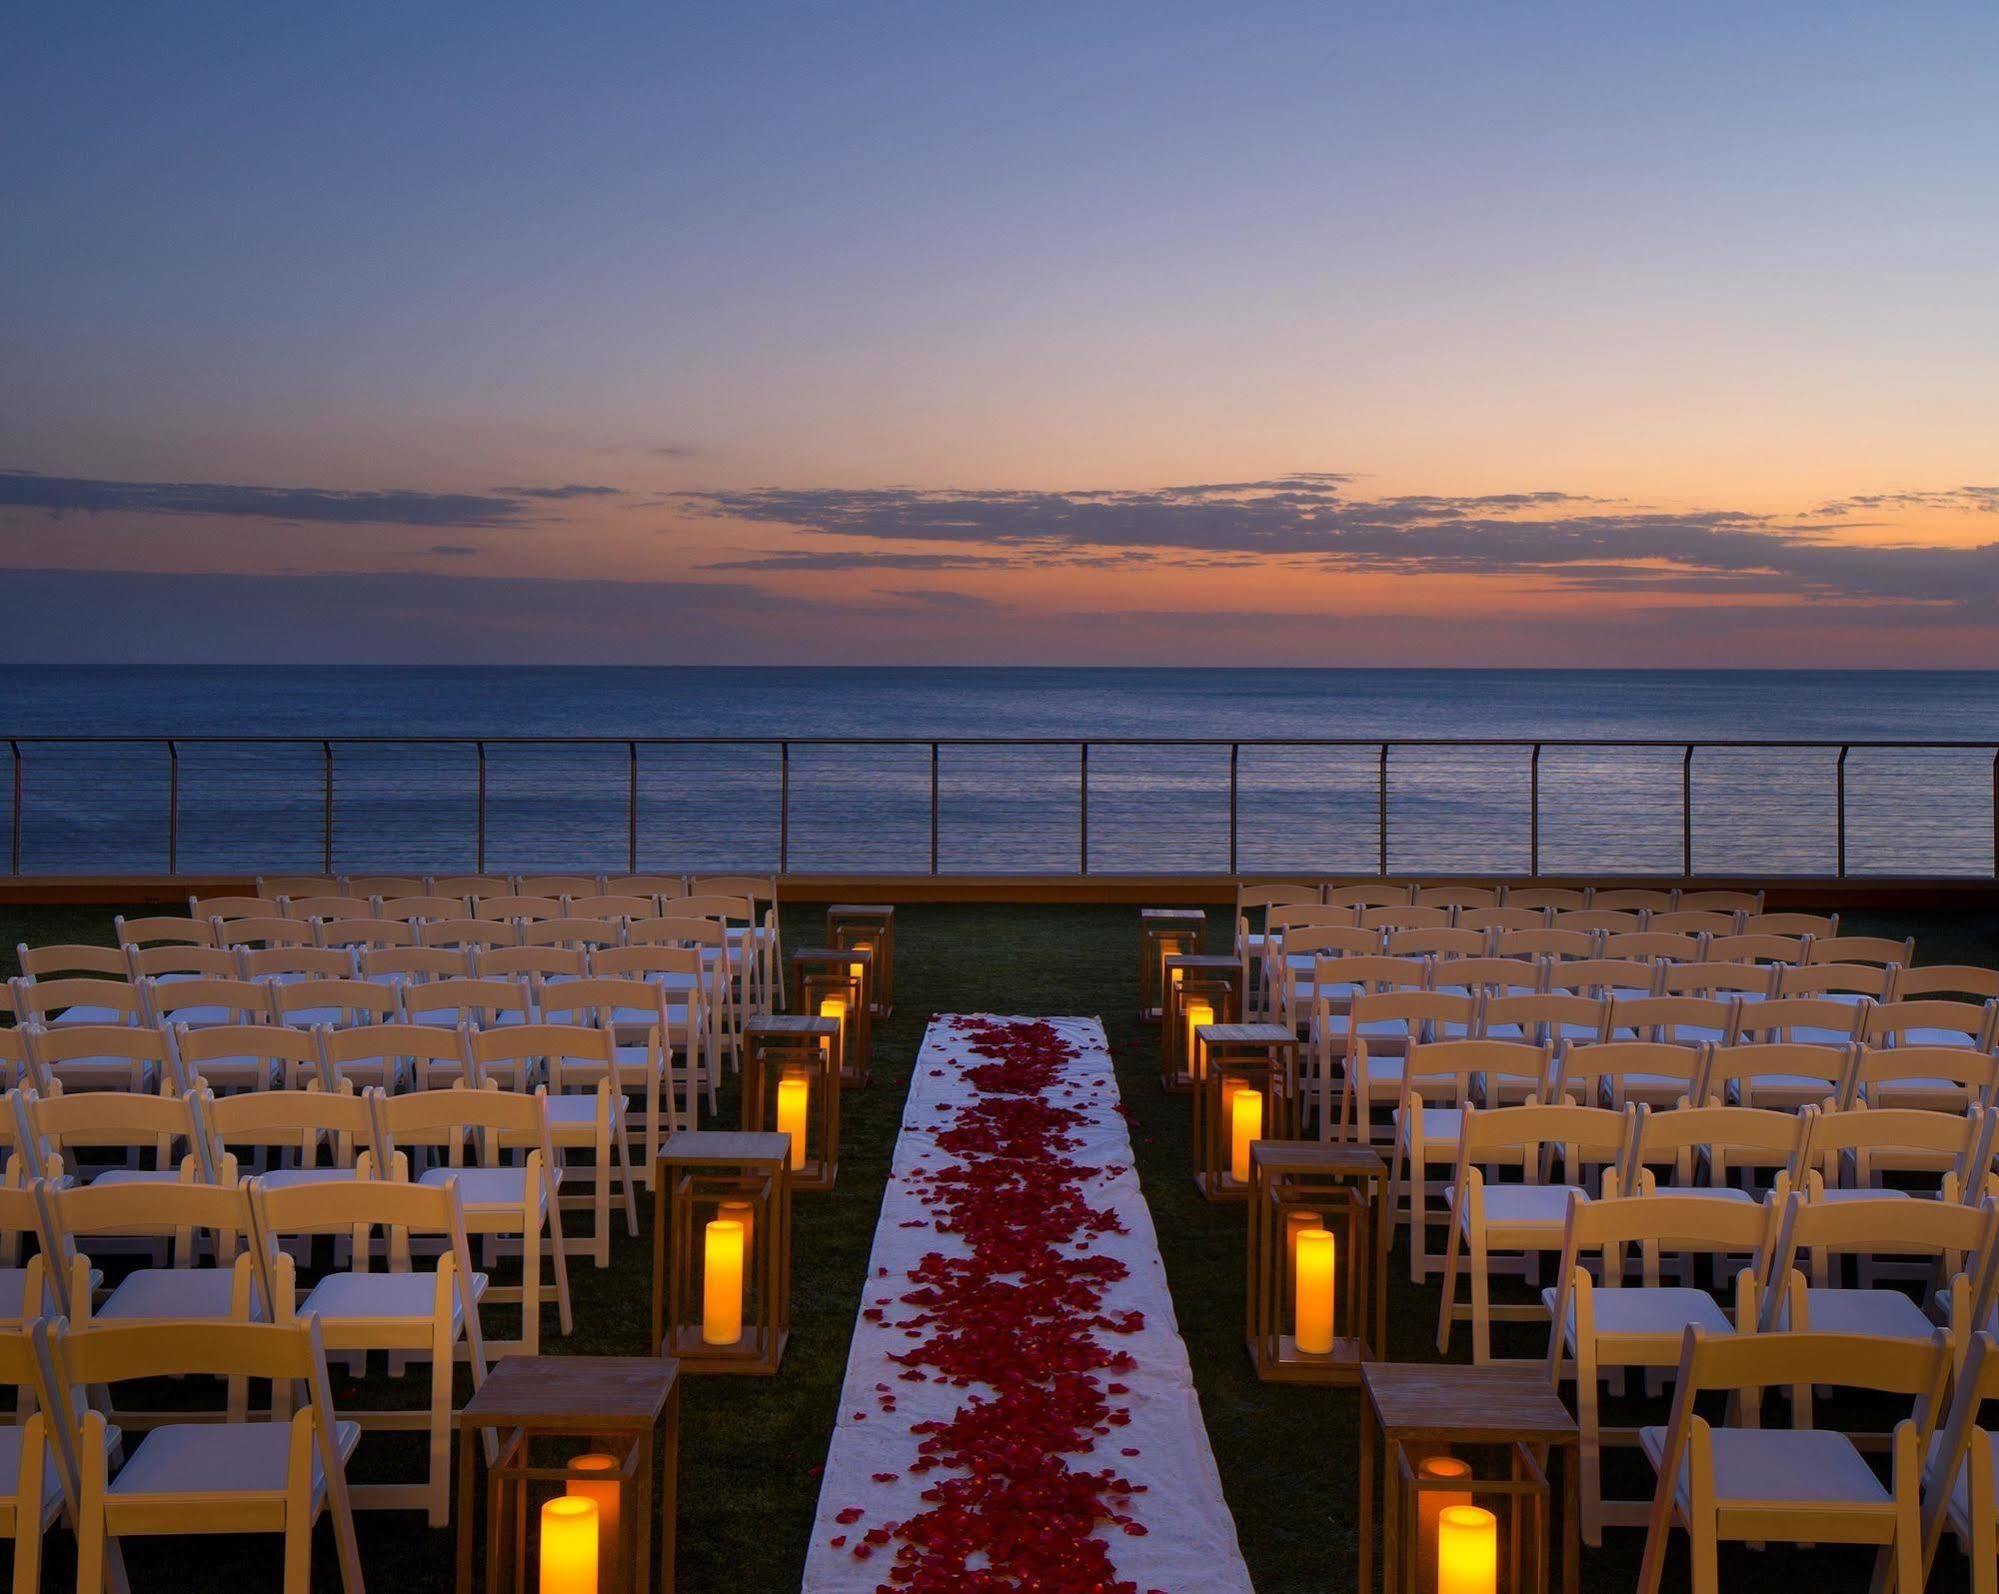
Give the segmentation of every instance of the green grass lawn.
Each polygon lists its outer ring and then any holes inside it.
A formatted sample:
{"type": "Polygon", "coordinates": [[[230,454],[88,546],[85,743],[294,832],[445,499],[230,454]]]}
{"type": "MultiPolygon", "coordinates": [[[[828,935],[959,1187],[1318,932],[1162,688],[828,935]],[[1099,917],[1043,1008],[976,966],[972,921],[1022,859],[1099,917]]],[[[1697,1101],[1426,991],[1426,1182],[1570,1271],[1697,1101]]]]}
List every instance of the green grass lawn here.
{"type": "MultiPolygon", "coordinates": [[[[874,1084],[843,1097],[840,1185],[832,1194],[798,1198],[792,1345],[776,1380],[690,1379],[685,1387],[680,1452],[680,1588],[700,1592],[797,1588],[874,1226],[914,1056],[929,1014],[956,1010],[1102,1017],[1130,1112],[1136,1156],[1223,1483],[1255,1586],[1266,1594],[1309,1594],[1352,1588],[1355,1524],[1356,1394],[1258,1383],[1243,1347],[1243,1212],[1202,1201],[1190,1180],[1188,1101],[1159,1091],[1153,1030],[1136,1023],[1137,914],[1129,908],[916,906],[898,912],[898,1011],[877,1030],[874,1084]]],[[[618,1236],[611,1269],[572,1265],[577,1331],[565,1341],[547,1312],[546,1349],[609,1354],[643,1353],[651,1284],[643,1201],[639,1240],[618,1236]]],[[[277,1541],[194,1540],[135,1545],[129,1555],[136,1589],[234,1590],[275,1586],[277,1541]]],[[[364,1513],[358,1529],[371,1586],[402,1591],[444,1590],[452,1584],[452,1535],[428,1530],[413,1513],[364,1513]]],[[[1999,962],[1999,922],[1960,915],[1851,915],[1854,933],[1916,934],[1922,962],[1999,962]]],[[[1735,1551],[1724,1563],[1724,1587],[1763,1587],[1786,1581],[1832,1591],[1866,1587],[1855,1551],[1735,1551]]],[[[110,910],[0,908],[0,944],[9,973],[14,942],[110,941],[110,910]]],[[[1405,1267],[1391,1265],[1391,1352],[1400,1359],[1431,1359],[1438,1290],[1409,1286],[1405,1267]]],[[[1584,1588],[1609,1592],[1633,1585],[1641,1535],[1624,1531],[1584,1558],[1584,1588]]],[[[367,1469],[403,1470],[414,1458],[400,1440],[370,1439],[362,1447],[367,1469]]],[[[73,1561],[62,1532],[52,1537],[45,1587],[66,1587],[73,1561]]],[[[786,910],[788,945],[819,939],[819,909],[786,910]]],[[[1933,1588],[1964,1588],[1963,1564],[1946,1545],[1933,1588]]],[[[1543,1336],[1521,1333],[1501,1339],[1502,1352],[1537,1353],[1543,1336]]],[[[335,1567],[322,1541],[318,1586],[335,1587],[335,1567]]],[[[1225,913],[1211,914],[1215,950],[1226,950],[1225,913]]],[[[1666,1587],[1684,1587],[1684,1563],[1675,1559],[1666,1587]]],[[[734,1126],[734,1102],[725,1098],[722,1124],[734,1126]]]]}

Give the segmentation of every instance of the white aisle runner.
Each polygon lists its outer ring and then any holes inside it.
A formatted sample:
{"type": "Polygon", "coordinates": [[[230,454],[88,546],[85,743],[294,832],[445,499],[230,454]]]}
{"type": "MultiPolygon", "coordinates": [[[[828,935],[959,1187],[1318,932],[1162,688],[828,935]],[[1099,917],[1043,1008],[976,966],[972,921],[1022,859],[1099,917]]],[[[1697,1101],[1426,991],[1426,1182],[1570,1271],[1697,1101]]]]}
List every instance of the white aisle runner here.
{"type": "MultiPolygon", "coordinates": [[[[1152,1224],[1131,1163],[1131,1148],[1101,1024],[1093,1018],[1045,1020],[1076,1053],[1041,1099],[1079,1112],[1067,1156],[1093,1170],[1077,1189],[1089,1207],[1115,1215],[1123,1230],[1089,1237],[1065,1254],[1115,1257],[1128,1271],[1104,1291],[1100,1311],[1107,1316],[1141,1312],[1144,1325],[1131,1333],[1091,1332],[1102,1344],[1128,1354],[1135,1365],[1106,1375],[1111,1406],[1129,1419],[1066,1463],[1080,1473],[1108,1469],[1143,1490],[1115,1502],[1134,1525],[1100,1524],[1117,1578],[1146,1594],[1247,1594],[1251,1588],[1196,1399],[1152,1224]]],[[[897,1324],[916,1313],[902,1298],[920,1287],[912,1274],[929,1252],[962,1258],[971,1252],[956,1236],[933,1230],[922,1177],[955,1161],[935,1146],[937,1133],[980,1095],[963,1070],[985,1061],[951,1017],[932,1022],[916,1064],[874,1244],[802,1585],[805,1594],[868,1594],[891,1583],[900,1541],[881,1530],[924,1513],[923,1490],[955,1476],[947,1467],[922,1474],[917,1423],[943,1423],[990,1388],[908,1378],[893,1354],[908,1351],[918,1337],[897,1324]]]]}

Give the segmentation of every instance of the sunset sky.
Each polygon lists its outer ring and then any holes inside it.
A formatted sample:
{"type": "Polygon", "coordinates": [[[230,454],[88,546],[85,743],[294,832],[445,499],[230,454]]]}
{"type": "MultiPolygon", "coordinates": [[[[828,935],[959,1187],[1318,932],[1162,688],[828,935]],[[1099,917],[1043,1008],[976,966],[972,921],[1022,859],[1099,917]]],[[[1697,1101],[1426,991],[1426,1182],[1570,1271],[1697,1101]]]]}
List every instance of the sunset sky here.
{"type": "Polygon", "coordinates": [[[0,658],[110,661],[1994,665],[1999,652],[1999,6],[1970,4],[1157,4],[505,5],[11,7],[0,29],[0,658]]]}

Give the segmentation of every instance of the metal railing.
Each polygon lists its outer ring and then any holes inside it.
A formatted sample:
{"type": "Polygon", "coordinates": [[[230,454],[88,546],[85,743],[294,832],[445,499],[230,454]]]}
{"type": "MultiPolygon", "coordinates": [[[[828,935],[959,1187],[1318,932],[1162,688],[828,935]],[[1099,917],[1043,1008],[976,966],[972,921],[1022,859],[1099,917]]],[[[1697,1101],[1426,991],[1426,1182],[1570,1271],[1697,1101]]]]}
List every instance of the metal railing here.
{"type": "Polygon", "coordinates": [[[168,875],[180,873],[183,819],[182,750],[227,748],[318,751],[319,860],[325,874],[336,873],[339,757],[366,749],[456,749],[472,753],[474,862],[480,872],[488,866],[490,749],[622,749],[625,757],[625,850],[627,867],[637,873],[641,854],[641,758],[645,749],[762,749],[776,758],[776,868],[791,873],[795,752],[814,749],[928,749],[928,873],[941,872],[944,755],[960,749],[1069,749],[1075,754],[1075,874],[1091,873],[1092,752],[1226,751],[1227,871],[1244,869],[1242,803],[1244,750],[1341,751],[1370,755],[1374,765],[1374,869],[1390,874],[1397,754],[1520,752],[1526,756],[1525,867],[1497,872],[1537,877],[1543,872],[1543,754],[1583,751],[1678,754],[1679,874],[1697,878],[1695,760],[1722,751],[1830,755],[1833,816],[1833,875],[1849,874],[1849,758],[1854,753],[1982,753],[1990,758],[1989,808],[1992,876],[1999,879],[1999,742],[1989,740],[1809,739],[1707,738],[1233,738],[530,736],[468,737],[420,736],[22,735],[3,737],[11,763],[9,872],[21,876],[35,762],[53,750],[158,750],[165,762],[164,844],[168,875]]]}

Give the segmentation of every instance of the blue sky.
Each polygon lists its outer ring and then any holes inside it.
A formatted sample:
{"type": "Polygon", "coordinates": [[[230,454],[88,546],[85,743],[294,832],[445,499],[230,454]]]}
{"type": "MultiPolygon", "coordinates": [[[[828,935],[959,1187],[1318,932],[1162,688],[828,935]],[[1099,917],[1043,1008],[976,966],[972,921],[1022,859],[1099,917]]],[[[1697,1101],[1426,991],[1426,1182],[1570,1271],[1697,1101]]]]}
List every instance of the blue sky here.
{"type": "MultiPolygon", "coordinates": [[[[555,612],[589,612],[602,582],[713,592],[729,645],[833,661],[862,646],[977,662],[1044,654],[1080,611],[1118,618],[1091,648],[1136,663],[1194,648],[1203,662],[1352,663],[1339,636],[1379,655],[1399,618],[1489,617],[1479,640],[1381,662],[1592,662],[1606,648],[1766,662],[1965,662],[1986,650],[1999,575],[1991,485],[1999,481],[1998,7],[1983,6],[469,6],[282,8],[14,8],[0,72],[0,468],[1,565],[113,606],[124,646],[148,657],[213,656],[136,592],[148,573],[260,599],[330,649],[359,588],[417,579],[454,622],[435,636],[373,616],[370,657],[510,656],[519,623],[482,581],[541,582],[555,612]],[[1263,543],[1269,485],[1301,472],[1339,476],[1340,511],[1401,528],[1420,499],[1493,558],[1263,543]],[[1145,506],[1187,485],[1238,528],[1194,561],[1165,513],[1105,548],[1030,525],[1006,546],[953,534],[1021,493],[1145,506]],[[849,512],[768,518],[891,487],[925,493],[927,538],[849,512]],[[1730,622],[1716,639],[1715,518],[1770,541],[1770,559],[1722,565],[1730,622]],[[525,506],[462,525],[420,496],[525,506]],[[1590,559],[1512,556],[1519,539],[1573,546],[1583,518],[1590,559]],[[1707,584],[1698,599],[1661,596],[1660,573],[1707,584]],[[822,598],[825,624],[770,619],[822,598]]],[[[670,660],[687,641],[635,618],[616,647],[670,660]]],[[[4,644],[19,657],[80,646],[67,628],[39,621],[4,644]]]]}

